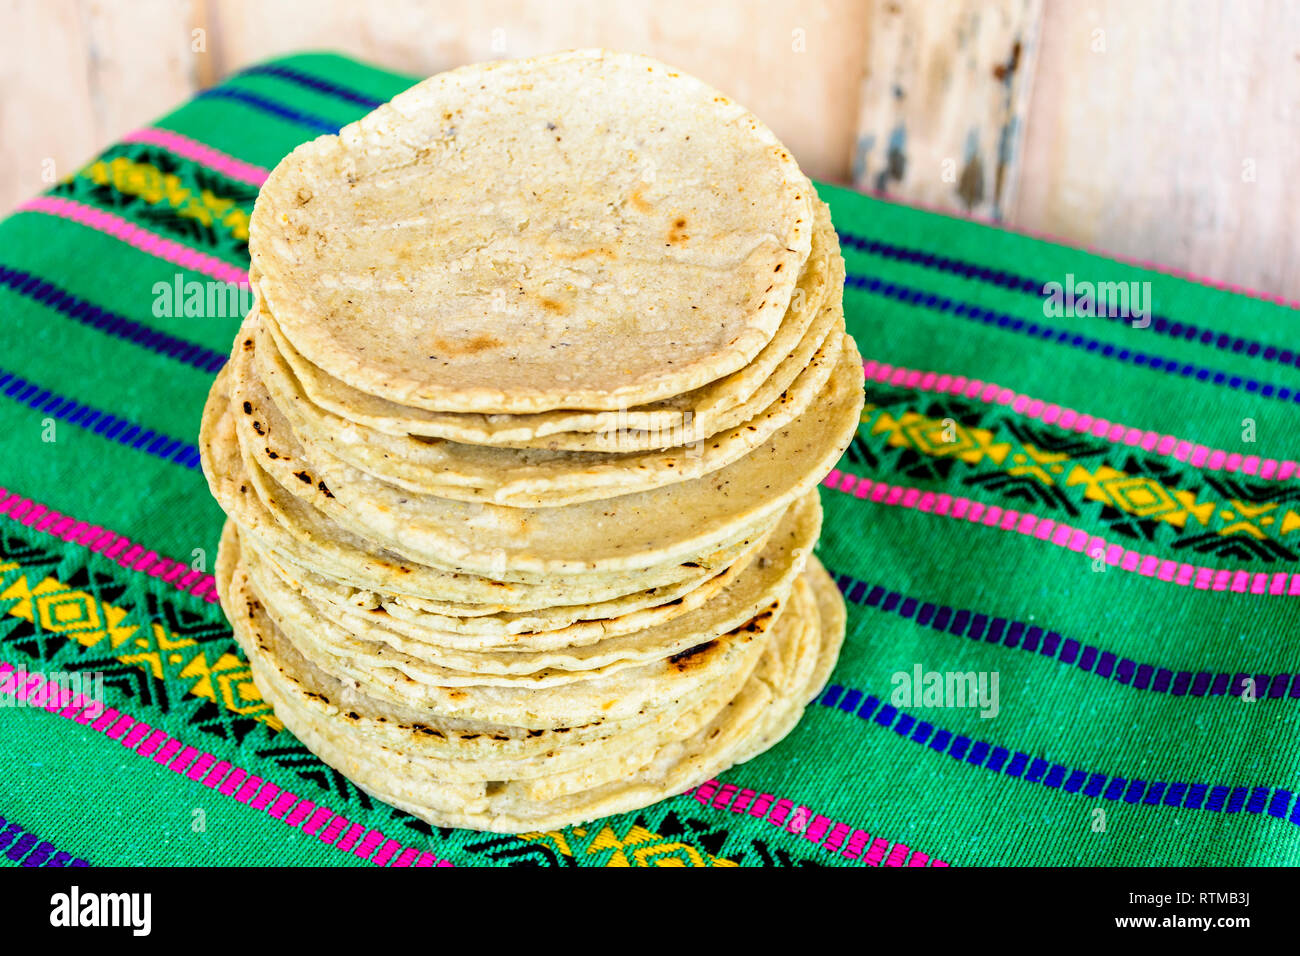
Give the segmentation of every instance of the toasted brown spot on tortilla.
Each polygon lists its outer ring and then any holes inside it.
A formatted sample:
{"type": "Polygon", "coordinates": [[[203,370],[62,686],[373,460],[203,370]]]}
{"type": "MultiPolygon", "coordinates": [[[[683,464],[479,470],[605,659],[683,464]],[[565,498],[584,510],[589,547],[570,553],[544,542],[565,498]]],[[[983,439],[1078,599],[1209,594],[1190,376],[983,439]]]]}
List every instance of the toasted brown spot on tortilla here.
{"type": "Polygon", "coordinates": [[[455,340],[438,337],[431,344],[431,348],[438,354],[442,356],[456,356],[473,355],[502,345],[501,340],[489,335],[478,335],[466,340],[455,340]]]}
{"type": "Polygon", "coordinates": [[[639,212],[644,213],[649,213],[653,210],[653,206],[641,196],[642,185],[638,185],[628,196],[628,201],[631,206],[639,212]]]}
{"type": "Polygon", "coordinates": [[[717,641],[713,640],[684,650],[668,658],[668,663],[680,672],[684,672],[699,662],[701,657],[706,656],[709,651],[717,645],[717,641]]]}

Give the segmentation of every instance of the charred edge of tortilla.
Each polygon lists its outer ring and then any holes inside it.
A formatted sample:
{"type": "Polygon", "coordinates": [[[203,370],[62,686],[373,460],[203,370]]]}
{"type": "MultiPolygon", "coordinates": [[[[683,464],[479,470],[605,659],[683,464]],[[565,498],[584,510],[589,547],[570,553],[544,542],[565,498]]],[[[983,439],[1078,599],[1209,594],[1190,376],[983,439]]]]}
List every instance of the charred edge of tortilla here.
{"type": "Polygon", "coordinates": [[[716,639],[686,649],[668,658],[668,664],[681,673],[697,666],[701,666],[711,650],[719,645],[716,639]]]}
{"type": "Polygon", "coordinates": [[[727,636],[737,635],[742,633],[751,636],[765,630],[768,624],[778,611],[781,602],[774,602],[769,607],[745,623],[727,632],[727,636]]]}

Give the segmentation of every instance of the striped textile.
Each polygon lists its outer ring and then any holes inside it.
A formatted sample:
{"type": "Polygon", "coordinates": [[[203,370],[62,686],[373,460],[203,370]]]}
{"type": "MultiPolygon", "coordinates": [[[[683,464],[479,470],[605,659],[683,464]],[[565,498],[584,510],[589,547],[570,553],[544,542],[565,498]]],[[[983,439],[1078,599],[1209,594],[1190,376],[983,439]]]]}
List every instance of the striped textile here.
{"type": "Polygon", "coordinates": [[[246,280],[248,214],[266,171],[297,143],[356,119],[412,80],[331,55],[305,54],[250,68],[120,142],[0,223],[0,434],[0,865],[285,863],[402,866],[511,865],[690,865],[1269,864],[1300,863],[1300,481],[1300,341],[1297,305],[1022,235],[824,187],[847,257],[846,316],[865,357],[867,405],[856,440],[822,490],[827,524],[819,550],[849,602],[849,637],[830,685],[789,739],[755,761],[647,810],[555,833],[508,837],[434,829],[368,798],[285,733],[257,691],[214,602],[211,569],[221,518],[199,474],[195,439],[202,400],[240,321],[238,284],[246,280]],[[1087,282],[1130,295],[1127,314],[1097,314],[1083,300],[1052,302],[1052,282],[1079,292],[1087,282]]]}

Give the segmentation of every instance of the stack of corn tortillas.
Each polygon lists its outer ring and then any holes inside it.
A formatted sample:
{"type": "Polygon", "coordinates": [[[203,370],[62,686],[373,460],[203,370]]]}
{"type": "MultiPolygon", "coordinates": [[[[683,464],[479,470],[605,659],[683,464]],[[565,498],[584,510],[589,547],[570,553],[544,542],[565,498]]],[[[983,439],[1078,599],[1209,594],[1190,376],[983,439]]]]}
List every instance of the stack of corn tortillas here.
{"type": "Polygon", "coordinates": [[[251,226],[252,278],[257,298],[205,408],[201,439],[205,475],[228,519],[217,564],[221,600],[262,693],[295,736],[367,791],[434,824],[514,833],[546,829],[636,808],[687,789],[780,741],[826,681],[844,633],[843,603],[812,552],[822,521],[816,487],[850,442],[862,407],[860,356],[843,328],[841,256],[827,210],[787,152],[752,115],[699,82],[643,57],[584,51],[452,71],[422,83],[349,127],[299,147],[274,170],[258,199],[251,226]]]}

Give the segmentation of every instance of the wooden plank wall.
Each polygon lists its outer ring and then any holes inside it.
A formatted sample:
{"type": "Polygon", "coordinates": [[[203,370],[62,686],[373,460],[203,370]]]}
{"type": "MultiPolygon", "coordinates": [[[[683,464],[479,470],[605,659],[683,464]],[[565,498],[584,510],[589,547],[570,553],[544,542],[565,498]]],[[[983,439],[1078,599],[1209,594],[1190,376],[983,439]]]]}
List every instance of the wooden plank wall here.
{"type": "Polygon", "coordinates": [[[1135,257],[1142,257],[1300,300],[1300,3],[1288,0],[1090,0],[1084,3],[1048,2],[1040,32],[1039,64],[1026,127],[1018,196],[1008,220],[1135,257]]]}
{"type": "Polygon", "coordinates": [[[845,182],[920,204],[964,211],[1300,299],[1300,3],[1290,0],[733,0],[0,0],[0,210],[8,209],[89,158],[100,147],[241,67],[279,53],[308,48],[337,50],[422,75],[467,62],[590,45],[632,49],[658,56],[719,86],[764,117],[816,178],[845,182]]]}
{"type": "Polygon", "coordinates": [[[934,3],[883,4],[872,19],[861,90],[853,178],[859,188],[941,208],[952,208],[989,218],[1002,219],[1018,185],[1019,149],[1033,77],[1042,0],[950,0],[936,17],[934,3]]]}

